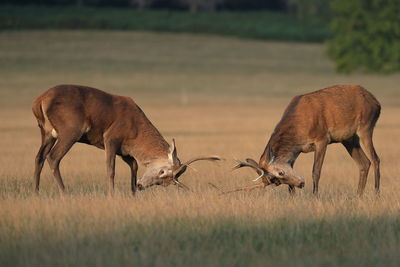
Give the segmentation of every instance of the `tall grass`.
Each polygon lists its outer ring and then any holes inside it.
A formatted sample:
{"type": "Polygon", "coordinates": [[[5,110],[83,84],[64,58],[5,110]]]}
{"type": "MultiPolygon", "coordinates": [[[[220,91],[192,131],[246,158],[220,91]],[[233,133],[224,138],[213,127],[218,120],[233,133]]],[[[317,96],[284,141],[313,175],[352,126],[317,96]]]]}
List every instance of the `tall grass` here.
{"type": "Polygon", "coordinates": [[[62,6],[56,7],[34,6],[0,6],[0,29],[96,29],[119,30],[137,30],[163,32],[205,33],[255,39],[278,40],[310,42],[321,42],[328,37],[329,33],[325,26],[312,24],[300,21],[290,14],[264,11],[254,12],[226,12],[193,14],[185,12],[162,10],[151,10],[139,11],[135,9],[123,8],[112,8],[68,7],[62,6]]]}
{"type": "Polygon", "coordinates": [[[400,229],[398,196],[386,190],[381,200],[369,195],[359,200],[349,192],[336,193],[341,187],[334,185],[332,190],[325,189],[322,197],[318,200],[308,194],[301,194],[294,199],[290,198],[285,190],[272,192],[257,192],[220,197],[215,192],[206,189],[192,194],[180,193],[173,190],[156,190],[152,192],[143,192],[135,198],[122,195],[111,198],[100,194],[74,195],[64,198],[54,197],[2,199],[0,230],[0,262],[4,265],[40,266],[44,265],[79,266],[93,265],[104,266],[112,265],[169,266],[241,266],[247,264],[258,266],[272,265],[329,266],[380,265],[397,266],[400,241],[400,229]]]}

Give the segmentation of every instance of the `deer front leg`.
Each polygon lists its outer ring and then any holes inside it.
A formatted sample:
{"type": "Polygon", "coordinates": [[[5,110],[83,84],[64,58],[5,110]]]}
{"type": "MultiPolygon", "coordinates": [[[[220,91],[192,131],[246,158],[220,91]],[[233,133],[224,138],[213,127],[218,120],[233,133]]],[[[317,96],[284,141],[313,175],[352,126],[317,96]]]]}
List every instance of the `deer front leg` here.
{"type": "Polygon", "coordinates": [[[318,193],[319,179],[320,179],[321,171],[327,147],[327,143],[326,141],[322,141],[315,144],[316,148],[315,147],[314,160],[313,169],[312,173],[313,183],[313,194],[317,195],[318,193]]]}
{"type": "Polygon", "coordinates": [[[117,147],[116,143],[112,141],[108,141],[105,145],[106,156],[107,174],[107,175],[109,179],[108,192],[111,195],[115,194],[114,193],[114,187],[115,167],[115,159],[116,155],[117,147]]]}
{"type": "Polygon", "coordinates": [[[137,162],[133,157],[129,156],[121,156],[124,162],[128,164],[130,168],[131,172],[131,187],[132,195],[135,195],[135,193],[137,189],[137,174],[138,166],[137,162]]]}
{"type": "MultiPolygon", "coordinates": [[[[288,185],[288,191],[291,196],[294,196],[296,194],[296,190],[294,186],[290,185],[288,185]]],[[[294,166],[295,161],[292,161],[290,165],[291,165],[291,168],[295,167],[294,166]]]]}
{"type": "Polygon", "coordinates": [[[291,185],[288,186],[288,191],[290,195],[294,196],[296,192],[295,187],[291,185]]]}

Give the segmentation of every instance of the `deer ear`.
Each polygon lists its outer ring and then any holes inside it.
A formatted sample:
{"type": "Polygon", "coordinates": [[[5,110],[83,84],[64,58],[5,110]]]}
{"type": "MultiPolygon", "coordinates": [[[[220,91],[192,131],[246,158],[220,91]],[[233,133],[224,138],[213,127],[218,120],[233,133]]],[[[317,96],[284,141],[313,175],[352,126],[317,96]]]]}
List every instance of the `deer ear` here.
{"type": "Polygon", "coordinates": [[[182,168],[177,168],[177,170],[178,170],[176,174],[174,174],[174,179],[178,179],[187,169],[187,166],[185,165],[183,166],[180,167],[182,168]]]}
{"type": "Polygon", "coordinates": [[[176,166],[180,165],[179,162],[178,158],[177,157],[177,152],[176,148],[175,141],[176,140],[172,139],[172,145],[170,147],[170,151],[168,155],[169,160],[170,164],[176,166]]]}
{"type": "Polygon", "coordinates": [[[272,147],[270,146],[269,145],[268,150],[269,161],[268,165],[272,163],[274,163],[272,162],[276,159],[275,158],[273,154],[272,147]]]}

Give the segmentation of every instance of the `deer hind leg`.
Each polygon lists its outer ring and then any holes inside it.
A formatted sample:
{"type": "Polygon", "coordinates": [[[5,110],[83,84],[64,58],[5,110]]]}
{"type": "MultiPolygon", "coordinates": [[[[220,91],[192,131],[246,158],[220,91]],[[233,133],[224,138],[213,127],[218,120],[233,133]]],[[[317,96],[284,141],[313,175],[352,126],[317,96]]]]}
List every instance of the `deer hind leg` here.
{"type": "Polygon", "coordinates": [[[359,136],[363,145],[365,149],[365,152],[367,156],[372,163],[373,169],[374,167],[375,185],[375,191],[378,195],[380,191],[380,160],[376,152],[374,147],[372,138],[373,134],[373,129],[368,129],[364,131],[360,131],[359,136]]]}
{"type": "Polygon", "coordinates": [[[135,193],[137,189],[137,174],[138,166],[137,162],[133,157],[129,156],[121,156],[124,162],[128,164],[130,168],[131,172],[131,187],[132,195],[135,195],[135,193]]]}
{"type": "Polygon", "coordinates": [[[79,131],[75,131],[68,129],[64,129],[64,134],[58,134],[57,142],[51,150],[47,157],[47,160],[59,187],[60,193],[64,193],[65,189],[60,172],[59,167],[61,160],[70,149],[76,141],[80,138],[81,134],[79,131]]]}
{"type": "Polygon", "coordinates": [[[38,152],[35,159],[35,169],[34,173],[35,187],[35,191],[38,195],[39,191],[40,177],[41,173],[46,157],[55,143],[56,139],[51,136],[51,134],[46,134],[46,133],[42,127],[40,127],[41,134],[42,138],[42,142],[38,152]]]}
{"type": "Polygon", "coordinates": [[[312,173],[313,183],[313,194],[317,195],[318,193],[320,176],[323,163],[326,152],[327,147],[327,143],[328,142],[324,141],[323,142],[319,142],[315,144],[314,162],[313,167],[312,173]]]}
{"type": "Polygon", "coordinates": [[[57,139],[56,143],[47,156],[47,160],[55,178],[61,193],[64,193],[65,189],[60,172],[59,166],[62,159],[71,148],[75,142],[77,142],[81,137],[83,133],[82,131],[84,122],[84,113],[79,109],[70,108],[64,103],[50,102],[46,104],[44,100],[42,103],[43,114],[45,118],[45,125],[46,132],[50,132],[53,137],[57,139]]]}
{"type": "Polygon", "coordinates": [[[370,161],[362,149],[359,142],[359,137],[356,135],[350,139],[342,142],[348,152],[353,159],[355,161],[359,168],[359,180],[358,191],[357,191],[359,195],[362,195],[366,185],[369,170],[370,166],[370,161]]]}

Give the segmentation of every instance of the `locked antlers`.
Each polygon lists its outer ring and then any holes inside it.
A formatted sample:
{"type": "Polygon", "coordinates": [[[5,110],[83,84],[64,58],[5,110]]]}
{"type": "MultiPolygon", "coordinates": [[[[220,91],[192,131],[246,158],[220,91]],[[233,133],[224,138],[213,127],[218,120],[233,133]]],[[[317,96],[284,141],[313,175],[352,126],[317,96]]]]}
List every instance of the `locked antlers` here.
{"type": "Polygon", "coordinates": [[[177,156],[177,151],[175,143],[175,139],[172,139],[172,144],[171,146],[169,155],[168,155],[170,163],[173,167],[173,182],[180,187],[190,191],[189,187],[178,181],[178,178],[186,171],[188,166],[193,163],[197,161],[203,160],[214,161],[222,160],[222,158],[218,156],[214,155],[210,156],[203,156],[195,157],[182,163],[180,161],[177,156]]]}
{"type": "Polygon", "coordinates": [[[255,160],[248,158],[247,158],[245,162],[241,161],[234,167],[233,166],[233,170],[239,169],[240,168],[247,167],[251,168],[256,171],[259,176],[256,178],[252,180],[254,181],[258,181],[256,180],[262,179],[262,183],[261,184],[253,185],[235,189],[230,191],[223,192],[220,194],[234,193],[232,192],[243,191],[250,191],[254,189],[261,188],[263,188],[270,184],[271,184],[270,178],[268,173],[264,173],[266,172],[261,168],[260,168],[255,160]]]}

